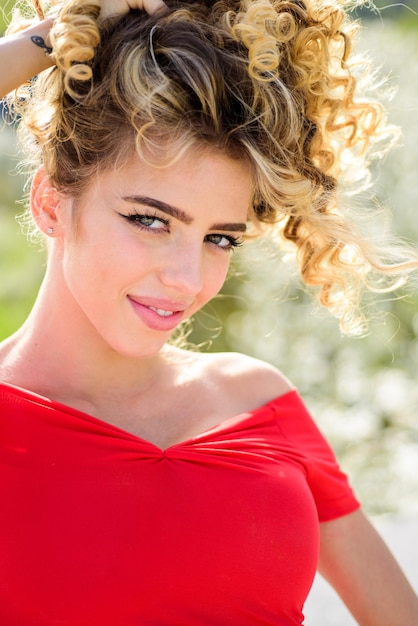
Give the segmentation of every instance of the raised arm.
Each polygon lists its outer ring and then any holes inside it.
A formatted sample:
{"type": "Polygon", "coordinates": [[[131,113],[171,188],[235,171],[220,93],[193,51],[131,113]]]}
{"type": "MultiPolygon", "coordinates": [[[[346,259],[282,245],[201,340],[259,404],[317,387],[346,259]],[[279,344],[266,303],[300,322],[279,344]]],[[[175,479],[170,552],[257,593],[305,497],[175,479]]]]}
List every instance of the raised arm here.
{"type": "Polygon", "coordinates": [[[357,621],[360,626],[402,626],[418,624],[418,599],[397,563],[381,538],[360,510],[352,514],[333,521],[321,524],[321,549],[319,571],[335,589],[357,621]]]}
{"type": "MultiPolygon", "coordinates": [[[[0,99],[42,71],[53,65],[53,59],[50,55],[51,49],[48,35],[52,24],[52,19],[46,19],[15,34],[6,36],[0,39],[0,99]]],[[[101,10],[100,15],[101,19],[114,15],[124,14],[131,9],[143,9],[148,13],[152,13],[165,7],[163,0],[100,0],[101,10]]]]}
{"type": "Polygon", "coordinates": [[[47,19],[15,34],[3,37],[0,41],[0,67],[2,68],[0,74],[0,97],[3,97],[11,91],[23,84],[35,75],[54,64],[48,53],[49,44],[48,35],[53,21],[47,19]],[[39,46],[41,39],[44,43],[45,49],[39,46]],[[33,42],[32,37],[37,38],[38,45],[33,42]]]}

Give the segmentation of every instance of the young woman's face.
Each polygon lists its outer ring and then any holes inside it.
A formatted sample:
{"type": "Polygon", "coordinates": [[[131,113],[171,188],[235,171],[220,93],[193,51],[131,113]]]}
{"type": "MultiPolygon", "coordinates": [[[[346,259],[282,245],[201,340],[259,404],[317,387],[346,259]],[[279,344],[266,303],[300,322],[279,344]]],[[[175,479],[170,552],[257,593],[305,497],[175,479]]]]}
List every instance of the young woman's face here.
{"type": "Polygon", "coordinates": [[[56,244],[61,256],[59,260],[62,269],[66,296],[79,321],[106,342],[109,347],[121,354],[134,357],[149,356],[158,352],[180,322],[192,315],[218,293],[225,279],[233,246],[240,242],[245,229],[252,192],[252,183],[248,166],[219,153],[200,151],[193,147],[174,165],[162,168],[154,167],[135,156],[126,167],[104,173],[97,177],[76,206],[77,229],[71,221],[71,208],[65,201],[61,210],[62,234],[56,244]]]}

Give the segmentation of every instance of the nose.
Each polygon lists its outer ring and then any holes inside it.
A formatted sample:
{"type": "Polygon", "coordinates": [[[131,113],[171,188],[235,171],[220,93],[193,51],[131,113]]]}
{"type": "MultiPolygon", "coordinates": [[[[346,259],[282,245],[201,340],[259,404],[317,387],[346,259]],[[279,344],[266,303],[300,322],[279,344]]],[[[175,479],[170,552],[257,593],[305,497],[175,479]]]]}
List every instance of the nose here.
{"type": "Polygon", "coordinates": [[[184,295],[191,296],[196,296],[201,290],[203,286],[203,251],[201,246],[197,245],[193,246],[189,245],[175,246],[165,258],[164,262],[160,270],[160,280],[166,286],[184,295]]]}

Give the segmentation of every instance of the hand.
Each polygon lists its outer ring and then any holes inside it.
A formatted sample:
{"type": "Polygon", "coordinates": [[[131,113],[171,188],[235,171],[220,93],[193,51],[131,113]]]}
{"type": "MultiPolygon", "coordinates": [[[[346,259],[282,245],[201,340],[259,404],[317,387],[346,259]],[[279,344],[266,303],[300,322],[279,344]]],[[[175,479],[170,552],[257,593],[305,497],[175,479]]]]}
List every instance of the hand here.
{"type": "Polygon", "coordinates": [[[131,9],[137,9],[146,11],[150,15],[167,7],[163,0],[100,0],[101,8],[100,18],[106,18],[112,16],[122,15],[126,13],[131,9]]]}

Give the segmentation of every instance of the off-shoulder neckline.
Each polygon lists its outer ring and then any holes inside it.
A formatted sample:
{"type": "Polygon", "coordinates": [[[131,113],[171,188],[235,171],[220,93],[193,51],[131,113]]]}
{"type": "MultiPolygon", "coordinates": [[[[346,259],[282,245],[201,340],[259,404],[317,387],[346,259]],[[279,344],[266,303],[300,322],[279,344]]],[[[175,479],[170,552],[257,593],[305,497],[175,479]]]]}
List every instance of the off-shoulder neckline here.
{"type": "Polygon", "coordinates": [[[63,413],[83,420],[89,422],[109,431],[152,448],[163,454],[170,450],[198,442],[211,434],[226,431],[232,427],[252,419],[257,416],[261,412],[274,408],[284,402],[290,397],[299,395],[295,386],[282,394],[252,409],[227,418],[216,424],[187,439],[185,439],[163,448],[154,443],[127,430],[88,413],[24,388],[8,383],[0,382],[0,391],[3,389],[31,403],[37,404],[53,410],[58,410],[63,413]]]}

